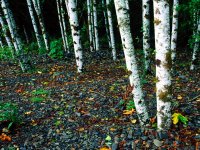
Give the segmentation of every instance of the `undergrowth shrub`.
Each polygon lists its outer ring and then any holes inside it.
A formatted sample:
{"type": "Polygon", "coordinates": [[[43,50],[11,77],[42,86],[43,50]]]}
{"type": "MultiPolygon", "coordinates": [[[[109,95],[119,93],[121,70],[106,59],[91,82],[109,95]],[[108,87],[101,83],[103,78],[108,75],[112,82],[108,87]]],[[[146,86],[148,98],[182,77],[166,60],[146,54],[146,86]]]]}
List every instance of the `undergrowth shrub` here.
{"type": "Polygon", "coordinates": [[[53,40],[50,44],[50,51],[48,55],[52,58],[55,59],[62,59],[64,56],[64,51],[63,46],[62,39],[55,39],[57,40],[53,40]]]}
{"type": "Polygon", "coordinates": [[[9,60],[13,58],[12,53],[12,49],[8,47],[2,47],[4,48],[0,48],[0,60],[9,60]]]}

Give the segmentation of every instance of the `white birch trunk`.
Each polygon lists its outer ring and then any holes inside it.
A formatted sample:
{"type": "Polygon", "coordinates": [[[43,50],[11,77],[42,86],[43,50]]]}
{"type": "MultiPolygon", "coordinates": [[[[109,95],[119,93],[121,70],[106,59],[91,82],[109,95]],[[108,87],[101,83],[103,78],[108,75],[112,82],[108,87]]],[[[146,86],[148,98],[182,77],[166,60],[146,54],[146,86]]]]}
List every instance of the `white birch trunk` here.
{"type": "MultiPolygon", "coordinates": [[[[108,16],[106,14],[106,10],[103,9],[104,18],[106,31],[107,41],[108,39],[109,48],[112,48],[111,44],[111,40],[109,30],[108,26],[109,28],[108,18],[107,20],[108,16]]],[[[102,5],[104,8],[105,5],[104,0],[102,0],[102,5]]],[[[108,15],[108,12],[107,13],[108,15]]]]}
{"type": "MultiPolygon", "coordinates": [[[[2,16],[1,11],[0,13],[0,25],[1,23],[3,33],[7,43],[8,47],[13,48],[13,45],[11,40],[8,34],[7,35],[8,32],[7,31],[6,24],[2,16]]],[[[14,51],[12,55],[13,55],[14,58],[14,51]]]]}
{"type": "Polygon", "coordinates": [[[171,54],[172,58],[172,64],[174,64],[174,62],[176,55],[177,39],[178,23],[178,12],[177,8],[179,5],[179,0],[174,0],[173,3],[173,12],[172,25],[171,40],[171,50],[172,56],[171,54]]]}
{"type": "MultiPolygon", "coordinates": [[[[22,47],[21,38],[20,40],[19,36],[17,32],[17,29],[16,24],[11,11],[8,7],[8,5],[7,0],[1,0],[0,3],[1,1],[1,6],[3,10],[4,14],[5,17],[8,25],[9,30],[11,34],[12,39],[14,47],[15,47],[16,53],[21,55],[22,53],[22,47]]],[[[25,71],[25,69],[23,63],[21,61],[23,60],[19,60],[19,63],[21,68],[24,73],[25,71]]]]}
{"type": "Polygon", "coordinates": [[[107,10],[108,21],[109,27],[110,36],[111,42],[112,54],[114,62],[117,58],[116,53],[115,39],[114,34],[113,24],[112,17],[112,15],[109,7],[110,3],[110,0],[106,0],[107,10]]]}
{"type": "Polygon", "coordinates": [[[69,48],[68,37],[67,36],[66,23],[65,14],[63,6],[63,0],[60,0],[61,8],[61,17],[63,26],[64,38],[67,51],[67,53],[70,53],[69,48]]]}
{"type": "Polygon", "coordinates": [[[76,60],[77,70],[78,72],[82,72],[83,68],[83,62],[82,47],[81,43],[80,32],[78,18],[77,10],[75,0],[66,0],[66,3],[67,5],[69,18],[71,29],[73,41],[75,54],[76,60]]]}
{"type": "Polygon", "coordinates": [[[28,8],[32,23],[36,38],[38,45],[39,48],[42,48],[42,43],[39,32],[36,21],[33,10],[33,6],[31,0],[26,0],[27,2],[28,8]]]}
{"type": "Polygon", "coordinates": [[[96,10],[97,5],[96,0],[93,0],[93,12],[94,26],[95,41],[95,45],[96,51],[99,51],[99,40],[98,29],[97,14],[97,8],[96,10]]]}
{"type": "Polygon", "coordinates": [[[141,1],[143,2],[142,6],[143,5],[142,11],[143,9],[143,48],[145,60],[145,67],[146,71],[149,70],[150,60],[149,56],[150,44],[150,9],[149,11],[150,4],[150,0],[145,0],[141,1]]]}
{"type": "Polygon", "coordinates": [[[148,123],[149,117],[145,103],[142,90],[139,76],[139,72],[137,66],[136,58],[134,53],[135,53],[132,36],[131,33],[130,24],[130,20],[128,10],[126,9],[126,5],[125,1],[119,0],[114,0],[117,17],[121,38],[122,43],[125,56],[126,64],[127,68],[130,73],[129,80],[130,78],[130,83],[133,88],[133,90],[132,92],[137,114],[141,125],[145,127],[148,123]]]}
{"type": "Polygon", "coordinates": [[[35,8],[36,13],[38,17],[39,22],[42,32],[42,34],[44,41],[47,52],[51,51],[50,50],[49,43],[47,35],[46,30],[44,23],[43,16],[42,15],[40,1],[38,0],[32,0],[34,8],[35,8]]]}
{"type": "Polygon", "coordinates": [[[4,47],[3,42],[1,36],[0,38],[0,47],[3,48],[4,47]]]}
{"type": "Polygon", "coordinates": [[[89,0],[87,0],[87,8],[88,22],[89,34],[90,48],[91,53],[94,49],[93,44],[93,37],[92,28],[92,24],[91,9],[91,1],[89,0]]]}
{"type": "Polygon", "coordinates": [[[200,42],[198,38],[198,37],[200,34],[200,17],[198,17],[197,26],[197,28],[195,34],[195,41],[193,49],[192,60],[190,68],[190,70],[194,70],[195,68],[195,62],[198,61],[197,58],[197,53],[199,50],[199,42],[200,42]]]}
{"type": "Polygon", "coordinates": [[[61,33],[63,43],[64,51],[68,51],[67,50],[65,39],[64,33],[62,20],[61,17],[61,8],[62,2],[61,4],[60,0],[56,0],[57,8],[59,22],[61,33]]]}
{"type": "Polygon", "coordinates": [[[129,1],[128,0],[124,0],[126,5],[126,8],[129,12],[130,7],[129,9],[129,1]]]}
{"type": "Polygon", "coordinates": [[[156,57],[156,76],[157,80],[156,87],[157,109],[157,126],[158,130],[166,130],[170,128],[171,122],[171,99],[172,101],[171,77],[170,73],[171,69],[171,61],[170,40],[170,20],[169,9],[169,5],[168,1],[164,0],[154,0],[154,19],[155,37],[156,57]]]}

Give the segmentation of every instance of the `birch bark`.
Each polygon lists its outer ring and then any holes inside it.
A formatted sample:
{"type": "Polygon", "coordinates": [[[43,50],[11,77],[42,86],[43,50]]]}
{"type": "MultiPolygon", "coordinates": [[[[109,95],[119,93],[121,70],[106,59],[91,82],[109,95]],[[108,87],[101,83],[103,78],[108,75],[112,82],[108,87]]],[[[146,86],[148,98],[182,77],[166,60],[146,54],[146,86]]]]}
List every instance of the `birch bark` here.
{"type": "Polygon", "coordinates": [[[42,48],[42,43],[39,32],[36,21],[33,10],[33,6],[31,0],[26,0],[27,2],[28,8],[32,23],[35,34],[35,35],[38,45],[39,48],[42,48]]]}
{"type": "Polygon", "coordinates": [[[134,48],[133,41],[131,33],[130,24],[130,19],[129,14],[125,1],[119,0],[114,0],[117,17],[121,38],[122,43],[125,56],[126,64],[127,68],[130,73],[129,80],[130,80],[130,84],[133,88],[133,90],[132,92],[137,114],[139,119],[139,121],[142,126],[146,126],[148,123],[149,117],[145,103],[141,86],[137,64],[135,56],[135,52],[134,48]]]}
{"type": "Polygon", "coordinates": [[[171,104],[172,96],[171,75],[170,73],[171,69],[171,61],[170,40],[170,27],[169,2],[165,0],[154,0],[154,19],[155,37],[156,57],[156,76],[157,80],[156,87],[157,109],[157,126],[158,130],[166,130],[170,128],[171,122],[171,104]]]}
{"type": "Polygon", "coordinates": [[[67,6],[66,6],[68,9],[68,14],[71,28],[73,41],[75,54],[76,60],[77,70],[78,72],[82,72],[83,68],[83,60],[82,47],[81,43],[80,32],[78,18],[77,10],[75,0],[66,0],[66,2],[67,6]]]}
{"type": "Polygon", "coordinates": [[[177,39],[178,23],[178,12],[177,8],[179,5],[179,0],[174,0],[173,3],[173,12],[172,25],[171,40],[171,46],[172,60],[172,64],[174,64],[174,62],[176,55],[177,39]]]}
{"type": "Polygon", "coordinates": [[[107,10],[108,21],[110,36],[110,38],[111,42],[110,40],[111,44],[112,52],[113,60],[115,61],[117,59],[116,52],[115,40],[114,33],[113,24],[112,15],[109,7],[110,5],[110,0],[106,0],[107,10]]]}
{"type": "Polygon", "coordinates": [[[149,8],[150,4],[149,5],[150,1],[151,0],[144,0],[142,1],[143,3],[143,9],[142,7],[143,13],[143,48],[145,60],[145,67],[146,71],[149,70],[150,66],[149,68],[150,62],[149,58],[150,42],[150,16],[149,12],[150,12],[149,8]]]}
{"type": "Polygon", "coordinates": [[[97,14],[97,8],[96,10],[97,5],[96,0],[93,0],[93,13],[94,25],[94,29],[95,41],[95,45],[96,51],[99,51],[99,38],[98,29],[97,14]]]}

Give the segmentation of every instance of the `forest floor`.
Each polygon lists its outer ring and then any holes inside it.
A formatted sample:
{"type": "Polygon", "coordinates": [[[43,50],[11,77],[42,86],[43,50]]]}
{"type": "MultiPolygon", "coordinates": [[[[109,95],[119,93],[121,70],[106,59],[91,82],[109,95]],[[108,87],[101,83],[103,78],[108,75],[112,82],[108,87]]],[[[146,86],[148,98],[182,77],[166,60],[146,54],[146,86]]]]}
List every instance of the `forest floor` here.
{"type": "Polygon", "coordinates": [[[22,121],[20,125],[13,125],[10,130],[6,130],[7,125],[6,122],[0,122],[0,134],[4,133],[11,138],[12,141],[0,140],[0,146],[1,150],[13,149],[26,150],[45,150],[49,149],[62,150],[91,150],[102,149],[107,150],[109,145],[113,150],[150,149],[168,149],[172,150],[176,149],[183,150],[196,150],[200,149],[200,118],[199,114],[200,92],[200,79],[199,65],[197,71],[193,72],[189,71],[188,55],[183,53],[177,61],[176,72],[173,76],[173,109],[172,113],[176,112],[180,113],[188,118],[188,124],[184,125],[180,122],[176,125],[172,125],[171,129],[166,132],[157,132],[155,128],[156,105],[155,92],[155,79],[154,75],[146,75],[143,80],[145,99],[148,105],[149,111],[151,117],[150,128],[141,130],[136,113],[129,115],[122,114],[126,108],[126,104],[132,97],[130,90],[128,78],[123,57],[119,60],[114,62],[106,56],[100,55],[99,59],[92,59],[92,56],[87,55],[85,72],[81,74],[76,73],[76,67],[73,59],[65,61],[50,61],[44,58],[32,58],[36,69],[29,73],[22,73],[18,65],[14,63],[0,62],[0,101],[16,103],[19,109],[19,115],[22,121]]]}

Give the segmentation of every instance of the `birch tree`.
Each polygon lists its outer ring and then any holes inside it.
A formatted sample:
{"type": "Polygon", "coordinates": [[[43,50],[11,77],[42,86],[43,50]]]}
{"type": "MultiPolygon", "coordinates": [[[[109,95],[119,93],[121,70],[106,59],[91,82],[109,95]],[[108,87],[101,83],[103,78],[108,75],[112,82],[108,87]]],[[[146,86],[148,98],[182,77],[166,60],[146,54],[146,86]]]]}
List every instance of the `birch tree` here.
{"type": "Polygon", "coordinates": [[[86,18],[88,18],[88,22],[89,34],[90,48],[91,53],[94,49],[93,44],[93,33],[92,26],[92,22],[93,18],[92,20],[91,7],[91,0],[87,0],[87,13],[88,17],[86,18]]]}
{"type": "MultiPolygon", "coordinates": [[[[106,9],[104,9],[105,4],[104,0],[102,0],[102,4],[104,17],[105,26],[106,30],[106,34],[109,46],[110,49],[111,47],[111,42],[109,30],[108,25],[109,27],[108,22],[108,11],[106,15],[106,9]]],[[[107,3],[106,6],[107,8],[107,3]]]]}
{"type": "Polygon", "coordinates": [[[70,53],[69,48],[69,46],[67,34],[66,25],[65,12],[63,6],[63,0],[60,0],[61,6],[61,18],[63,26],[63,28],[64,40],[66,47],[67,51],[66,49],[67,53],[70,53]]]}
{"type": "MultiPolygon", "coordinates": [[[[9,30],[11,34],[12,39],[14,47],[15,47],[16,53],[17,55],[21,55],[23,54],[22,47],[22,42],[17,32],[17,29],[15,21],[11,11],[8,6],[7,0],[1,0],[0,3],[1,1],[1,6],[3,10],[5,18],[7,22],[9,29],[9,30]]],[[[26,70],[26,69],[23,64],[23,60],[19,59],[19,63],[22,70],[24,73],[26,70]]],[[[27,67],[29,67],[28,65],[27,67]]]]}
{"type": "Polygon", "coordinates": [[[172,64],[174,64],[174,62],[176,55],[177,39],[178,23],[178,12],[177,8],[179,5],[179,0],[174,0],[173,3],[173,11],[172,24],[171,39],[171,50],[172,56],[171,54],[172,58],[172,64]]]}
{"type": "MultiPolygon", "coordinates": [[[[13,48],[13,45],[9,35],[8,36],[7,26],[2,15],[1,10],[0,13],[0,22],[2,29],[3,34],[6,40],[8,47],[13,48]]],[[[14,56],[14,52],[12,52],[13,58],[14,56]]]]}
{"type": "Polygon", "coordinates": [[[61,5],[62,5],[60,1],[61,0],[56,0],[57,5],[57,9],[59,22],[61,33],[62,38],[63,42],[63,46],[65,51],[67,51],[67,46],[66,45],[64,32],[64,28],[61,15],[61,5]]]}
{"type": "Polygon", "coordinates": [[[42,48],[42,43],[39,32],[35,17],[34,15],[32,1],[30,0],[26,0],[28,7],[29,12],[31,19],[33,27],[35,34],[35,35],[38,45],[39,48],[42,48]]]}
{"type": "Polygon", "coordinates": [[[29,43],[30,42],[29,39],[25,26],[23,26],[23,30],[26,41],[26,43],[29,43]]]}
{"type": "Polygon", "coordinates": [[[73,41],[74,48],[76,60],[77,70],[78,72],[82,72],[83,68],[83,58],[82,49],[80,33],[78,18],[77,10],[75,0],[66,0],[66,2],[68,13],[71,29],[73,41]]]}
{"type": "Polygon", "coordinates": [[[199,50],[199,45],[200,39],[199,41],[200,31],[200,18],[198,15],[198,18],[196,26],[197,26],[196,31],[194,31],[194,35],[195,41],[193,49],[192,60],[190,68],[190,70],[194,70],[195,66],[195,62],[197,61],[197,53],[199,50]]]}
{"type": "Polygon", "coordinates": [[[116,60],[117,59],[116,52],[115,39],[114,34],[113,23],[112,18],[112,14],[110,10],[110,6],[109,8],[110,4],[110,0],[106,0],[107,10],[108,21],[110,36],[110,37],[112,52],[113,60],[116,60]]]}
{"type": "Polygon", "coordinates": [[[171,124],[171,104],[172,96],[171,77],[170,73],[171,69],[171,61],[170,40],[170,27],[169,2],[165,0],[154,0],[154,19],[155,37],[156,57],[156,76],[157,80],[156,87],[157,109],[157,126],[158,130],[162,130],[169,129],[171,124]]]}
{"type": "Polygon", "coordinates": [[[131,33],[130,24],[130,20],[127,7],[125,1],[119,0],[114,0],[117,17],[118,24],[120,32],[121,38],[122,43],[125,56],[126,63],[127,69],[130,73],[129,80],[130,80],[130,84],[133,88],[133,90],[132,92],[135,105],[137,114],[141,125],[142,125],[146,126],[148,122],[149,118],[149,117],[145,103],[145,102],[142,90],[141,85],[138,68],[135,56],[135,52],[134,48],[133,41],[131,33]]]}
{"type": "Polygon", "coordinates": [[[142,2],[143,4],[142,3],[143,8],[142,6],[143,14],[143,48],[145,60],[145,70],[148,71],[150,67],[149,68],[150,64],[149,52],[150,50],[150,9],[149,11],[150,7],[149,9],[150,5],[150,0],[143,0],[142,2]]]}
{"type": "Polygon", "coordinates": [[[96,0],[93,0],[93,14],[94,24],[94,28],[95,42],[95,47],[96,51],[99,51],[99,39],[98,28],[97,13],[97,7],[96,9],[97,5],[96,0]]]}
{"type": "Polygon", "coordinates": [[[4,46],[1,36],[0,37],[0,47],[3,48],[4,46]]]}
{"type": "Polygon", "coordinates": [[[50,50],[49,43],[47,35],[45,26],[44,21],[42,14],[40,0],[32,0],[33,4],[34,7],[38,18],[39,22],[42,32],[42,34],[44,41],[47,52],[51,51],[50,50]]]}

